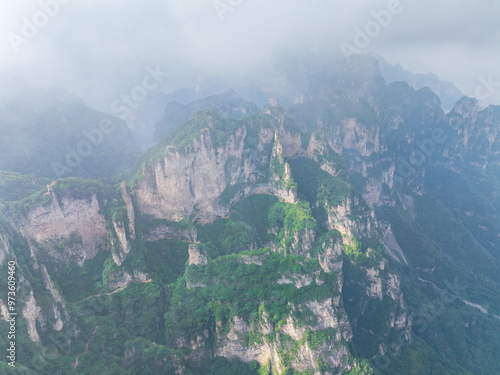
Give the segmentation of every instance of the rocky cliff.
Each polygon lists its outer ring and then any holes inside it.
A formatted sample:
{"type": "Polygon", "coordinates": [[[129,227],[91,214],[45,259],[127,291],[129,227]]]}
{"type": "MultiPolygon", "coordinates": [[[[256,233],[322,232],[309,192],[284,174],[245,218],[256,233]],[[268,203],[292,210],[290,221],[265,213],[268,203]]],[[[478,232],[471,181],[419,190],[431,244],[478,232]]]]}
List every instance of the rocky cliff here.
{"type": "Polygon", "coordinates": [[[283,134],[285,138],[290,136],[287,132],[277,131],[278,124],[269,116],[254,118],[235,123],[231,123],[214,113],[206,112],[199,115],[175,134],[176,138],[193,136],[188,133],[194,125],[199,126],[198,133],[191,143],[181,147],[169,145],[158,148],[159,158],[148,160],[143,169],[135,196],[139,208],[142,213],[166,220],[177,221],[193,215],[197,221],[208,222],[216,218],[228,215],[231,199],[258,193],[278,195],[285,201],[293,202],[297,199],[293,191],[293,184],[289,168],[284,159],[285,152],[279,137],[283,134]]]}
{"type": "MultiPolygon", "coordinates": [[[[350,67],[317,73],[282,108],[274,98],[262,111],[239,101],[234,110],[218,101],[211,111],[192,112],[200,103],[184,108],[172,104],[169,110],[189,113],[187,121],[167,134],[143,159],[133,178],[118,183],[60,179],[21,201],[6,202],[0,222],[0,268],[12,259],[18,264],[20,328],[22,344],[38,362],[24,362],[39,373],[55,373],[59,367],[70,373],[98,368],[144,370],[160,373],[202,374],[217,363],[231,373],[247,371],[265,373],[368,374],[381,367],[379,359],[384,358],[388,374],[404,373],[406,361],[418,367],[415,358],[428,358],[437,373],[447,373],[434,351],[433,336],[421,326],[422,322],[438,331],[447,324],[433,324],[442,316],[455,328],[441,331],[443,338],[465,326],[476,339],[476,319],[494,330],[487,314],[500,308],[495,292],[498,275],[498,205],[497,201],[500,111],[494,106],[480,111],[475,100],[463,98],[445,115],[437,96],[428,89],[415,90],[403,83],[385,84],[372,60],[355,60],[350,67]],[[459,306],[459,301],[489,308],[478,309],[484,320],[459,306]],[[453,302],[448,309],[438,309],[429,295],[453,302]],[[467,284],[449,283],[448,275],[463,275],[467,284]],[[419,304],[425,305],[425,313],[419,315],[419,304]]],[[[4,325],[7,315],[7,300],[2,296],[0,304],[4,325]]]]}

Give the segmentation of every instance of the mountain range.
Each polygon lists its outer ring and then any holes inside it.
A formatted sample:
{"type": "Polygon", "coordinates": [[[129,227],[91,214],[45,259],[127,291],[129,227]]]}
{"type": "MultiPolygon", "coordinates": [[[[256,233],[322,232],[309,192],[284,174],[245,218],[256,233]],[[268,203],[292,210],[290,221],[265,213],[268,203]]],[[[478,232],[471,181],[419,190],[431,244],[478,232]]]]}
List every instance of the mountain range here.
{"type": "MultiPolygon", "coordinates": [[[[349,61],[314,66],[286,62],[282,76],[250,83],[241,98],[235,89],[202,97],[189,89],[151,98],[151,108],[164,107],[153,128],[151,116],[140,130],[128,128],[125,122],[87,107],[79,98],[63,90],[32,87],[2,100],[0,114],[0,270],[7,276],[11,260],[16,263],[16,369],[12,369],[4,358],[0,359],[1,372],[25,374],[427,374],[500,374],[500,198],[500,107],[490,106],[481,110],[476,99],[460,96],[458,89],[433,77],[413,77],[370,56],[352,56],[349,61]],[[438,95],[427,85],[431,82],[442,88],[438,95]],[[142,131],[137,143],[132,137],[142,131]]],[[[9,329],[8,278],[0,279],[0,343],[5,344],[9,329]]]]}

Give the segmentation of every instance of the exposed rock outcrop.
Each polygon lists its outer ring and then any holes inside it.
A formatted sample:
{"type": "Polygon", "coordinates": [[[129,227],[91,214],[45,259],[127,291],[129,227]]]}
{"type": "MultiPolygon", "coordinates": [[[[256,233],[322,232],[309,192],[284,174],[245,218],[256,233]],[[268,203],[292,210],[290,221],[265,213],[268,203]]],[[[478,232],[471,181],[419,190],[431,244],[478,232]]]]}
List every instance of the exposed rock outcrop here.
{"type": "Polygon", "coordinates": [[[135,227],[135,213],[134,206],[132,201],[132,197],[130,195],[127,190],[127,186],[125,182],[121,182],[122,197],[126,205],[128,218],[128,222],[129,222],[128,226],[131,240],[135,240],[136,236],[135,227]]]}
{"type": "Polygon", "coordinates": [[[43,279],[46,287],[49,291],[53,299],[53,312],[55,321],[53,325],[54,330],[59,331],[63,328],[64,323],[70,319],[70,314],[66,307],[66,303],[59,292],[55,287],[53,282],[50,277],[45,266],[41,265],[40,267],[42,272],[43,279]]]}
{"type": "Polygon", "coordinates": [[[288,153],[300,151],[300,135],[293,135],[284,130],[274,131],[266,126],[258,129],[256,145],[250,148],[250,131],[254,132],[257,125],[242,123],[240,127],[229,133],[224,143],[220,143],[214,130],[211,116],[207,120],[207,128],[203,129],[190,145],[183,148],[172,146],[166,146],[161,161],[152,159],[142,168],[143,179],[135,194],[137,205],[143,214],[171,221],[179,221],[183,218],[193,216],[197,222],[204,223],[211,221],[215,218],[227,215],[230,205],[236,201],[252,194],[272,194],[286,202],[293,203],[297,201],[296,186],[291,175],[290,167],[284,159],[288,153]],[[288,139],[286,148],[279,139],[282,135],[288,139]]]}
{"type": "Polygon", "coordinates": [[[131,245],[129,240],[127,236],[127,232],[125,228],[125,224],[113,217],[113,227],[119,243],[115,243],[113,236],[111,236],[112,254],[113,260],[119,267],[125,259],[127,255],[131,249],[131,245]]]}
{"type": "Polygon", "coordinates": [[[170,146],[166,148],[164,157],[161,162],[152,162],[143,168],[144,179],[136,193],[136,199],[141,212],[155,217],[174,221],[178,221],[193,214],[196,209],[198,218],[207,220],[212,217],[223,216],[227,213],[227,209],[218,204],[219,197],[226,188],[228,180],[233,180],[233,175],[246,174],[242,164],[246,128],[242,127],[233,134],[229,134],[227,143],[219,146],[215,144],[212,133],[207,129],[185,150],[179,150],[170,146]]]}
{"type": "Polygon", "coordinates": [[[319,360],[333,369],[338,367],[344,369],[349,368],[349,352],[345,343],[351,340],[352,334],[347,318],[341,320],[337,319],[337,312],[333,309],[332,298],[319,302],[309,302],[303,307],[294,307],[300,309],[307,308],[316,318],[317,322],[315,326],[306,326],[298,324],[293,316],[289,316],[277,332],[274,339],[270,335],[274,330],[268,321],[265,311],[258,321],[249,323],[238,317],[233,317],[229,331],[225,334],[221,332],[221,327],[217,325],[216,355],[223,356],[230,359],[236,358],[245,362],[257,361],[263,366],[270,365],[272,369],[279,372],[284,370],[284,360],[280,353],[294,352],[290,365],[296,371],[316,371],[316,366],[319,360]],[[323,330],[329,328],[335,329],[336,334],[313,349],[307,339],[310,330],[323,330]],[[260,336],[259,341],[248,344],[244,339],[249,333],[260,336]]]}
{"type": "Polygon", "coordinates": [[[143,272],[134,269],[131,273],[126,271],[122,271],[122,270],[114,275],[114,279],[112,282],[108,283],[108,287],[113,290],[124,288],[133,282],[146,282],[149,280],[147,274],[143,272]]]}
{"type": "Polygon", "coordinates": [[[144,240],[150,242],[156,241],[164,239],[174,239],[186,241],[191,242],[197,242],[197,232],[195,227],[187,228],[183,229],[177,225],[161,224],[157,224],[159,225],[152,226],[147,232],[142,234],[144,240]]]}
{"type": "Polygon", "coordinates": [[[296,203],[298,199],[297,194],[297,187],[291,175],[291,170],[289,164],[284,159],[283,147],[278,136],[278,132],[275,133],[274,143],[271,155],[270,166],[270,181],[273,185],[275,189],[272,189],[275,195],[281,200],[288,203],[296,203]]]}
{"type": "Polygon", "coordinates": [[[49,204],[36,207],[20,219],[17,228],[21,233],[32,241],[36,242],[43,251],[55,260],[63,262],[74,261],[80,265],[87,259],[91,259],[96,256],[100,249],[106,249],[108,237],[104,216],[100,212],[100,207],[95,193],[88,199],[72,199],[68,197],[63,197],[60,202],[53,192],[49,192],[52,197],[49,204]]]}
{"type": "Polygon", "coordinates": [[[198,246],[195,244],[190,244],[189,247],[189,259],[188,261],[189,265],[195,264],[196,265],[206,265],[208,262],[207,257],[199,251],[198,246]]]}
{"type": "Polygon", "coordinates": [[[34,295],[32,289],[31,293],[25,304],[25,305],[22,311],[22,314],[27,323],[28,332],[31,340],[34,341],[39,342],[40,340],[36,325],[36,321],[42,318],[41,314],[41,310],[39,306],[38,307],[34,295]]]}

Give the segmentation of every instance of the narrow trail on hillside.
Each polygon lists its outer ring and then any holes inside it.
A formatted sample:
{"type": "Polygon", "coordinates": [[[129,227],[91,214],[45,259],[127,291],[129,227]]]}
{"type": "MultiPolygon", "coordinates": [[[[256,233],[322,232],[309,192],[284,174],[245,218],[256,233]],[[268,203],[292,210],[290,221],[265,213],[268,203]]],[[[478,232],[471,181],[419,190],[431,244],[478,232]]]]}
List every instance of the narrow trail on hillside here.
{"type": "MultiPolygon", "coordinates": [[[[79,301],[72,303],[72,305],[75,305],[80,303],[86,300],[91,298],[100,296],[105,295],[111,295],[127,288],[131,283],[129,283],[124,286],[117,289],[111,292],[102,293],[89,296],[79,301]]],[[[146,279],[148,280],[140,281],[140,283],[148,283],[152,281],[152,279],[146,279]]]]}
{"type": "Polygon", "coordinates": [[[88,350],[88,347],[93,338],[98,327],[98,325],[97,325],[94,330],[90,338],[86,344],[86,346],[85,351],[77,355],[77,356],[73,365],[73,368],[76,368],[78,365],[78,361],[80,356],[85,354],[88,350]]]}

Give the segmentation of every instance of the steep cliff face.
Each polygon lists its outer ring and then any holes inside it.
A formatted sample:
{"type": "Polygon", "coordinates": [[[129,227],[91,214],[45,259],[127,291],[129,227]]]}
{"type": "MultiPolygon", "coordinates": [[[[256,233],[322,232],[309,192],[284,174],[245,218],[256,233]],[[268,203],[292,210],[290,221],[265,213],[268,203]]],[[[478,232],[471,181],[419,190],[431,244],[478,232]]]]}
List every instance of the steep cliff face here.
{"type": "Polygon", "coordinates": [[[421,191],[423,187],[421,179],[423,166],[431,159],[436,157],[446,136],[445,116],[438,96],[427,88],[414,90],[405,83],[397,82],[387,85],[382,80],[375,61],[369,62],[354,61],[345,69],[357,79],[362,75],[363,81],[351,86],[348,81],[338,80],[340,75],[324,72],[323,80],[331,84],[311,84],[306,90],[308,94],[303,102],[295,104],[290,110],[299,126],[314,131],[320,130],[323,137],[337,154],[341,155],[348,168],[351,177],[355,178],[355,187],[370,205],[396,204],[393,190],[396,180],[407,179],[417,182],[415,189],[421,191]],[[357,70],[364,65],[368,70],[362,74],[357,70]],[[354,98],[349,101],[346,97],[354,98]]]}
{"type": "Polygon", "coordinates": [[[126,256],[130,253],[131,247],[125,226],[123,222],[113,218],[113,228],[116,235],[118,242],[111,236],[110,240],[112,248],[112,254],[114,262],[120,267],[122,263],[126,258],[126,256]]]}
{"type": "Polygon", "coordinates": [[[64,262],[72,261],[82,265],[85,260],[94,258],[99,251],[107,247],[108,232],[106,228],[104,216],[99,212],[101,208],[95,194],[88,199],[74,199],[64,196],[60,199],[49,188],[47,192],[48,204],[37,206],[20,219],[16,229],[36,245],[33,248],[58,261],[64,262]]]}
{"type": "Polygon", "coordinates": [[[361,237],[376,238],[378,233],[377,232],[378,223],[376,221],[375,215],[373,210],[367,207],[360,208],[360,196],[354,196],[352,197],[347,197],[339,206],[328,208],[328,223],[330,228],[338,230],[343,235],[361,237]]]}
{"type": "Polygon", "coordinates": [[[131,240],[135,240],[136,238],[135,221],[135,211],[131,196],[130,195],[127,189],[127,186],[125,182],[122,182],[120,186],[121,190],[122,199],[124,200],[126,206],[129,225],[128,226],[129,231],[131,240]]]}
{"type": "MultiPolygon", "coordinates": [[[[230,159],[234,159],[237,165],[241,165],[244,143],[245,128],[240,128],[234,135],[230,135],[229,142],[218,149],[213,143],[211,131],[204,131],[200,136],[186,152],[169,148],[165,149],[165,157],[163,161],[144,170],[144,180],[136,194],[138,204],[142,212],[156,217],[174,221],[178,221],[192,214],[195,209],[204,217],[224,216],[225,210],[217,205],[217,199],[226,187],[226,164],[230,159]]],[[[234,173],[239,171],[229,171],[234,173]]]]}
{"type": "MultiPolygon", "coordinates": [[[[192,249],[189,263],[203,268],[189,269],[186,278],[187,287],[195,294],[224,295],[224,291],[217,290],[217,285],[225,285],[230,278],[249,293],[256,293],[261,295],[260,301],[251,302],[241,312],[241,316],[233,314],[226,318],[224,314],[215,317],[214,326],[215,341],[210,344],[208,331],[186,332],[172,332],[179,348],[188,347],[195,353],[207,352],[211,344],[216,355],[245,362],[257,361],[262,366],[279,373],[288,369],[296,371],[312,371],[316,373],[329,373],[350,368],[353,364],[347,344],[352,338],[352,332],[347,314],[343,308],[341,300],[341,286],[336,285],[337,272],[341,273],[341,266],[332,264],[340,261],[334,257],[327,261],[330,265],[326,272],[322,270],[317,260],[309,257],[296,256],[270,274],[266,271],[269,262],[278,261],[280,256],[267,251],[246,255],[246,254],[220,259],[218,263],[208,262],[192,249]],[[291,297],[280,311],[272,298],[277,293],[283,293],[291,297]],[[248,278],[262,274],[268,284],[258,285],[247,284],[248,278]],[[225,263],[234,267],[234,277],[220,273],[225,263]],[[306,297],[296,298],[291,296],[303,289],[306,297]],[[208,283],[202,282],[202,274],[210,275],[208,283]],[[331,274],[335,283],[324,284],[331,274]]],[[[190,318],[177,314],[175,309],[172,318],[181,325],[185,325],[190,318]]],[[[326,249],[330,244],[326,244],[322,254],[323,260],[330,255],[332,249],[326,249]]],[[[216,298],[217,303],[221,303],[221,308],[229,302],[216,298]]],[[[182,293],[182,287],[176,291],[182,293]]],[[[200,355],[193,354],[193,359],[200,355]]]]}
{"type": "MultiPolygon", "coordinates": [[[[125,365],[132,372],[191,374],[204,373],[215,363],[268,373],[369,374],[373,359],[384,358],[388,374],[405,373],[407,361],[420,368],[420,358],[431,359],[436,373],[447,373],[436,354],[434,331],[454,342],[449,333],[469,328],[466,347],[480,341],[479,317],[457,306],[463,300],[484,316],[483,326],[495,329],[488,314],[498,308],[498,221],[498,110],[494,106],[480,112],[474,100],[462,99],[449,114],[444,115],[437,97],[427,89],[415,91],[402,82],[385,86],[371,64],[357,61],[349,72],[323,72],[313,79],[289,111],[272,100],[261,114],[254,106],[247,117],[243,107],[226,108],[238,121],[213,112],[199,112],[146,155],[137,176],[127,183],[98,185],[66,178],[14,205],[13,225],[0,224],[0,268],[13,258],[19,265],[19,305],[23,336],[45,372],[62,363],[71,371],[91,372],[91,360],[74,361],[86,347],[100,367],[118,370],[125,365]],[[449,308],[438,309],[427,295],[451,301],[449,308]],[[464,276],[464,285],[451,285],[445,276],[464,276]],[[443,314],[443,325],[427,319],[431,314],[443,314]],[[425,305],[424,318],[417,316],[421,305],[425,305]],[[421,328],[423,318],[432,331],[421,328]],[[467,182],[461,190],[459,177],[467,182]],[[55,352],[46,356],[46,346],[55,352]]],[[[5,325],[7,300],[0,298],[0,311],[5,325]]],[[[179,111],[192,111],[198,104],[179,111]]]]}
{"type": "MultiPolygon", "coordinates": [[[[61,262],[74,261],[81,269],[100,254],[99,250],[111,249],[110,259],[96,261],[102,268],[102,279],[94,278],[87,292],[71,298],[76,305],[93,306],[90,300],[114,296],[121,291],[158,280],[143,257],[152,248],[163,253],[165,247],[186,247],[187,267],[173,290],[172,302],[166,316],[167,346],[176,353],[184,353],[182,361],[172,353],[179,373],[220,356],[248,363],[254,361],[270,371],[306,371],[322,374],[342,373],[357,366],[351,347],[359,333],[371,328],[362,323],[366,305],[373,309],[384,307],[381,318],[385,323],[379,333],[388,338],[411,328],[397,276],[383,261],[381,251],[383,236],[374,212],[353,189],[348,177],[348,166],[340,156],[348,149],[366,158],[381,149],[379,145],[370,146],[366,140],[375,134],[365,132],[356,121],[346,121],[345,142],[339,145],[330,142],[321,129],[308,139],[292,129],[293,124],[280,107],[272,103],[265,114],[234,121],[210,112],[202,112],[170,137],[147,158],[130,194],[124,182],[104,199],[90,189],[81,198],[49,188],[42,202],[20,217],[18,230],[25,237],[44,286],[51,293],[48,299],[28,287],[23,310],[31,340],[38,341],[52,331],[64,333],[84,329],[50,272],[61,280],[61,262]],[[275,202],[254,212],[260,220],[234,224],[232,214],[235,206],[252,196],[274,196],[275,202]],[[205,227],[222,221],[237,233],[223,232],[230,237],[236,235],[229,253],[219,253],[207,239],[205,227]],[[351,280],[353,269],[358,270],[358,280],[351,280]],[[198,314],[208,314],[196,321],[191,320],[198,314]],[[263,245],[270,247],[264,250],[251,250],[263,245]],[[225,285],[237,285],[236,289],[227,289],[225,285]],[[190,301],[186,306],[175,301],[190,301]]],[[[128,350],[128,361],[137,355],[128,350]]],[[[75,278],[82,286],[83,274],[75,278]]],[[[225,238],[220,244],[227,247],[225,238]]]]}
{"type": "MultiPolygon", "coordinates": [[[[185,275],[185,284],[178,284],[173,299],[174,303],[190,298],[189,307],[175,306],[169,318],[170,326],[189,327],[197,326],[190,317],[204,297],[213,302],[214,315],[206,318],[208,324],[193,330],[169,329],[167,334],[179,349],[186,348],[190,350],[189,359],[196,362],[201,361],[212,350],[216,355],[245,362],[257,361],[262,367],[279,373],[290,370],[298,372],[307,371],[322,374],[342,373],[356,366],[349,348],[354,332],[375,329],[362,323],[374,309],[384,309],[380,316],[384,323],[383,328],[378,327],[378,333],[386,337],[401,334],[409,340],[411,336],[411,324],[400,287],[400,279],[388,266],[381,253],[383,244],[379,242],[377,250],[370,248],[363,250],[356,238],[369,238],[376,243],[380,239],[373,210],[359,201],[363,198],[358,197],[351,202],[347,197],[349,212],[334,205],[328,213],[331,218],[327,225],[328,232],[324,234],[313,217],[308,203],[300,200],[294,203],[278,202],[270,210],[270,232],[274,237],[272,249],[232,255],[211,260],[194,245],[189,248],[189,265],[185,275]],[[347,290],[344,294],[345,275],[343,271],[348,268],[347,290]],[[226,285],[233,285],[239,296],[226,289],[226,285]],[[287,295],[287,300],[276,303],[275,297],[287,295]],[[353,269],[357,269],[357,280],[351,280],[353,269]],[[350,315],[343,305],[346,298],[348,302],[350,315]],[[366,306],[370,306],[370,312],[365,312],[366,306]],[[304,296],[297,299],[295,293],[304,296]],[[230,274],[224,273],[228,269],[232,270],[230,274]]],[[[331,159],[315,167],[327,175],[325,182],[338,177],[341,167],[331,159]],[[333,176],[328,172],[339,169],[333,176]],[[330,166],[324,171],[320,166],[330,166]]],[[[327,209],[331,206],[326,196],[326,201],[318,200],[319,204],[327,209]]],[[[299,193],[302,179],[297,183],[299,193]]]]}
{"type": "Polygon", "coordinates": [[[271,189],[274,194],[283,201],[289,203],[297,203],[297,187],[291,174],[291,170],[289,164],[285,162],[283,150],[283,147],[278,136],[278,131],[275,134],[273,147],[270,160],[270,175],[271,189]]]}
{"type": "Polygon", "coordinates": [[[120,189],[121,197],[125,205],[121,210],[126,212],[125,216],[116,212],[112,215],[112,223],[114,232],[110,236],[112,255],[114,261],[119,267],[122,264],[131,250],[132,243],[136,239],[135,220],[135,211],[132,199],[127,189],[126,182],[121,182],[120,189]]]}
{"type": "MultiPolygon", "coordinates": [[[[234,317],[226,334],[218,332],[217,337],[217,355],[232,359],[236,358],[245,362],[257,361],[263,368],[267,366],[272,371],[280,373],[287,369],[292,369],[297,372],[327,373],[334,369],[342,371],[350,368],[349,351],[345,342],[350,340],[351,334],[348,320],[339,321],[338,314],[331,298],[320,302],[309,302],[305,306],[293,307],[298,311],[308,310],[317,321],[315,325],[303,325],[291,316],[287,317],[285,323],[278,328],[269,323],[269,319],[265,313],[257,322],[249,325],[244,319],[234,317]],[[324,342],[313,342],[310,338],[311,333],[325,330],[332,336],[326,337],[324,342]],[[243,339],[250,334],[263,337],[249,345],[243,339]]],[[[223,330],[218,325],[219,331],[223,330]]]]}
{"type": "Polygon", "coordinates": [[[366,305],[374,309],[383,308],[384,328],[377,327],[378,333],[386,336],[402,334],[408,341],[411,337],[411,320],[408,316],[400,286],[400,278],[387,265],[380,254],[369,248],[365,256],[360,252],[348,260],[349,274],[354,267],[365,275],[354,280],[348,279],[348,292],[343,294],[345,254],[353,255],[344,247],[351,243],[334,230],[316,240],[314,230],[308,229],[312,239],[294,244],[293,239],[285,250],[297,255],[286,257],[279,255],[283,248],[278,243],[274,251],[269,250],[231,255],[210,261],[196,246],[190,246],[189,266],[185,276],[185,286],[178,284],[173,298],[173,302],[190,299],[189,306],[178,306],[173,309],[170,319],[174,327],[198,327],[191,317],[201,300],[193,305],[193,301],[206,298],[213,303],[214,314],[211,318],[207,317],[209,324],[195,329],[170,329],[167,334],[179,349],[186,348],[190,350],[189,360],[200,361],[212,350],[215,355],[247,362],[257,361],[261,366],[277,373],[290,370],[298,372],[305,371],[321,374],[337,374],[352,369],[355,363],[350,354],[349,343],[353,338],[353,323],[355,331],[367,329],[357,321],[364,319],[366,305]],[[352,310],[352,302],[348,302],[351,316],[346,312],[343,300],[354,298],[361,309],[352,310]],[[234,295],[227,286],[238,290],[238,296],[234,295]],[[279,295],[286,296],[280,303],[275,300],[279,295]],[[230,274],[223,273],[225,269],[232,269],[230,274]],[[299,293],[302,297],[297,298],[295,293],[299,293]]]}
{"type": "Polygon", "coordinates": [[[1,228],[0,233],[0,266],[4,264],[4,262],[8,262],[8,258],[14,255],[10,252],[10,247],[7,236],[3,231],[3,228],[1,228]]]}
{"type": "Polygon", "coordinates": [[[484,168],[488,165],[500,165],[500,144],[499,137],[500,127],[499,123],[500,117],[500,112],[497,107],[491,106],[479,112],[479,106],[477,100],[470,98],[463,98],[456,103],[451,112],[447,114],[444,120],[445,125],[451,134],[449,141],[442,153],[448,165],[455,169],[460,170],[466,165],[484,168]]]}
{"type": "Polygon", "coordinates": [[[335,128],[334,132],[330,136],[330,144],[333,150],[338,153],[341,154],[346,151],[354,151],[363,157],[368,157],[375,152],[384,152],[384,147],[380,145],[380,128],[374,127],[362,126],[355,117],[341,120],[341,126],[335,128]]]}
{"type": "Polygon", "coordinates": [[[148,228],[147,232],[142,233],[142,237],[145,241],[149,242],[153,242],[165,239],[174,239],[186,241],[192,243],[197,243],[197,233],[196,228],[188,223],[179,222],[158,222],[156,223],[151,223],[148,228]]]}
{"type": "MultiPolygon", "coordinates": [[[[293,182],[288,164],[283,160],[286,153],[279,138],[282,133],[289,138],[288,132],[275,131],[276,126],[271,116],[232,123],[214,113],[202,113],[193,122],[197,125],[201,120],[201,126],[192,142],[183,147],[168,145],[159,149],[161,160],[150,159],[143,168],[141,182],[135,193],[135,198],[141,213],[172,221],[177,221],[192,215],[200,222],[208,222],[217,217],[225,216],[229,211],[229,203],[249,194],[273,194],[288,202],[294,202],[297,198],[293,190],[293,182]]],[[[187,133],[193,124],[186,124],[179,132],[187,138],[187,133]]]]}
{"type": "Polygon", "coordinates": [[[48,331],[61,331],[65,323],[69,321],[71,316],[65,300],[51,278],[45,266],[37,260],[33,253],[28,249],[23,253],[19,253],[19,246],[28,245],[26,240],[21,237],[11,229],[7,229],[0,226],[0,266],[7,270],[6,264],[13,261],[15,265],[14,273],[9,274],[14,277],[16,289],[14,299],[14,310],[7,308],[8,300],[0,299],[0,308],[4,321],[15,316],[19,319],[23,318],[26,323],[26,333],[31,341],[40,342],[40,333],[48,331]],[[28,259],[31,261],[28,268],[20,268],[19,264],[24,262],[28,259]],[[33,285],[33,277],[39,278],[40,282],[33,285]],[[14,315],[8,315],[9,312],[14,312],[14,315]]]}

